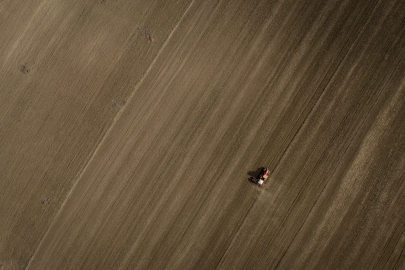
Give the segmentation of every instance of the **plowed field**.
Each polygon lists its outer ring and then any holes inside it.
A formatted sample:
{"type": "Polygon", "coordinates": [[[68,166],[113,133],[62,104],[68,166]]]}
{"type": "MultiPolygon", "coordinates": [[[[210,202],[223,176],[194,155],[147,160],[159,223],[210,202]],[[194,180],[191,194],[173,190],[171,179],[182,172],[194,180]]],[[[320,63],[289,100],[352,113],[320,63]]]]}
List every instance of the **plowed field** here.
{"type": "Polygon", "coordinates": [[[223,0],[133,1],[89,0],[55,1],[45,0],[23,1],[2,0],[0,6],[0,128],[0,269],[405,269],[405,2],[401,0],[339,1],[223,0]],[[259,188],[248,181],[251,176],[256,176],[264,165],[271,170],[265,188],[259,188]]]}

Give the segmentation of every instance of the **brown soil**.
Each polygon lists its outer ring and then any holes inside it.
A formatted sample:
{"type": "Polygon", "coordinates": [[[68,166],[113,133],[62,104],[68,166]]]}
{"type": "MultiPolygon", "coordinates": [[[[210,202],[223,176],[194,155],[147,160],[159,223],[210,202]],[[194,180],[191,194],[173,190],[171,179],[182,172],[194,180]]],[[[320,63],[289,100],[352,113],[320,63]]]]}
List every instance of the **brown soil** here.
{"type": "Polygon", "coordinates": [[[190,0],[168,1],[49,1],[20,1],[2,0],[0,4],[0,99],[4,101],[0,111],[0,269],[405,269],[405,197],[405,60],[405,2],[400,0],[378,1],[280,1],[257,0],[243,1],[190,0]],[[269,167],[271,173],[263,190],[247,181],[262,166],[269,167]]]}

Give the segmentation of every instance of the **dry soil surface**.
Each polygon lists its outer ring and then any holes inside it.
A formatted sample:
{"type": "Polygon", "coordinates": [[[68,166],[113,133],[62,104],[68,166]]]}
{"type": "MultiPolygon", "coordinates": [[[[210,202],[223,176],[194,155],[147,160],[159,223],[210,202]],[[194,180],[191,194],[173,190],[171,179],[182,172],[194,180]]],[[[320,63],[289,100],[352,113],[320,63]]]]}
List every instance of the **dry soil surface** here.
{"type": "Polygon", "coordinates": [[[22,1],[2,0],[0,4],[0,99],[4,102],[0,108],[0,269],[405,269],[405,57],[405,2],[401,0],[338,1],[222,0],[136,1],[87,0],[57,1],[46,0],[22,1]],[[271,170],[265,188],[259,188],[248,181],[264,165],[271,170]]]}

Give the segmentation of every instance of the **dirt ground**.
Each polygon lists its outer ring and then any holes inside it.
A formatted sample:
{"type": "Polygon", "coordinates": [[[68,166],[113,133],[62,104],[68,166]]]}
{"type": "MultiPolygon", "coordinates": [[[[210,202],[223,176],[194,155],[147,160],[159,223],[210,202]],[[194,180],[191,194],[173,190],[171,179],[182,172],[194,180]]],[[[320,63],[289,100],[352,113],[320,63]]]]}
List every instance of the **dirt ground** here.
{"type": "Polygon", "coordinates": [[[57,1],[44,0],[24,1],[2,0],[0,6],[0,98],[4,103],[0,108],[0,269],[405,269],[405,82],[405,2],[401,0],[338,1],[222,0],[134,1],[87,0],[57,1]],[[271,169],[265,188],[256,187],[248,181],[263,165],[271,169]]]}

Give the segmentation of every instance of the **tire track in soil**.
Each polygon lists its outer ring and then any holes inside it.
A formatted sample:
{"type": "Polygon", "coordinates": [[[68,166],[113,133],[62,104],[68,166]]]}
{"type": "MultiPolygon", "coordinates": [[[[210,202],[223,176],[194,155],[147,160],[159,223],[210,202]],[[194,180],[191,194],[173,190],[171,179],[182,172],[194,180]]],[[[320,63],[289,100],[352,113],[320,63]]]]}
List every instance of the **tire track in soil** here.
{"type": "MultiPolygon", "coordinates": [[[[123,109],[119,110],[111,125],[110,126],[103,136],[93,152],[93,153],[82,171],[78,177],[78,181],[75,182],[68,195],[63,202],[49,226],[43,237],[32,256],[29,261],[25,269],[30,269],[30,266],[35,257],[35,256],[40,249],[44,240],[47,236],[50,230],[53,225],[54,221],[58,216],[58,214],[62,211],[69,199],[73,193],[84,172],[93,159],[96,154],[97,154],[100,147],[108,136],[122,114],[125,109],[125,106],[123,109]]],[[[175,26],[158,52],[143,76],[134,88],[134,89],[127,99],[127,103],[132,99],[135,94],[137,89],[142,83],[144,79],[153,67],[155,63],[159,56],[165,48],[169,41],[170,41],[173,34],[177,29],[179,25],[184,18],[195,1],[196,0],[192,0],[191,2],[175,26]]]]}
{"type": "MultiPolygon", "coordinates": [[[[353,40],[353,35],[348,35],[348,39],[353,41],[345,44],[341,49],[336,58],[330,66],[316,90],[308,100],[301,113],[297,113],[299,116],[293,125],[291,129],[287,132],[287,136],[282,137],[282,142],[279,146],[277,151],[278,155],[273,156],[269,164],[272,164],[274,160],[276,161],[274,165],[267,166],[274,172],[275,170],[297,135],[300,131],[301,127],[303,127],[315,108],[317,107],[329,84],[333,81],[335,76],[340,69],[342,64],[346,59],[368,22],[377,4],[375,4],[370,12],[366,9],[358,21],[356,26],[353,31],[359,28],[360,24],[360,29],[353,40]],[[364,21],[363,17],[367,15],[367,19],[364,21]],[[361,22],[365,22],[362,25],[361,22]]],[[[239,227],[237,232],[228,246],[225,252],[222,256],[216,267],[217,268],[220,266],[229,249],[236,240],[238,236],[239,231],[244,225],[251,211],[259,200],[258,196],[253,204],[249,209],[243,221],[239,227]]],[[[289,110],[285,110],[284,115],[280,119],[277,125],[277,128],[281,126],[286,115],[289,110]]],[[[285,219],[289,216],[288,212],[294,207],[299,195],[297,197],[285,216],[285,219]]],[[[262,160],[266,152],[262,152],[257,160],[262,160]]],[[[272,242],[269,243],[263,252],[263,256],[267,251],[269,246],[271,246],[272,242]]],[[[301,193],[305,185],[304,183],[300,191],[301,193]]],[[[298,98],[297,93],[292,99],[298,98]]],[[[273,140],[269,140],[271,144],[274,144],[273,140]]],[[[286,60],[283,65],[283,66],[287,65],[286,60]]],[[[281,224],[279,228],[283,227],[282,225],[285,220],[281,224]]],[[[263,149],[267,149],[270,147],[263,147],[263,149]]],[[[291,44],[291,48],[296,47],[291,44]]],[[[279,68],[278,70],[282,70],[284,68],[279,68]]],[[[314,170],[318,167],[315,165],[314,170]]],[[[295,233],[298,234],[299,230],[295,233]]],[[[284,251],[287,252],[288,248],[284,251]]],[[[273,132],[276,134],[279,132],[273,132]]],[[[348,145],[346,149],[350,146],[348,145]]],[[[302,224],[306,221],[304,220],[302,224]]],[[[290,243],[293,241],[293,238],[290,243]]]]}
{"type": "MultiPolygon", "coordinates": [[[[170,130],[171,121],[176,121],[176,117],[173,114],[166,123],[161,123],[157,126],[149,133],[145,131],[138,131],[144,137],[151,133],[153,138],[149,141],[146,139],[137,141],[135,145],[145,143],[149,144],[140,151],[142,156],[139,160],[144,158],[148,161],[166,161],[171,160],[178,155],[187,159],[181,162],[178,167],[179,171],[170,174],[176,181],[172,182],[166,191],[162,188],[153,191],[153,182],[144,184],[145,189],[153,194],[142,194],[142,191],[138,191],[141,196],[140,200],[149,196],[158,196],[160,198],[156,200],[152,199],[145,201],[152,204],[149,208],[142,209],[143,212],[138,212],[139,216],[132,219],[137,222],[143,218],[150,219],[144,223],[145,227],[141,228],[143,224],[137,224],[134,228],[132,232],[141,232],[141,236],[138,242],[127,241],[125,244],[130,243],[130,248],[126,252],[124,259],[121,263],[121,268],[126,266],[133,260],[132,256],[137,256],[141,261],[138,266],[147,266],[151,268],[158,265],[163,266],[165,261],[169,261],[172,265],[176,263],[172,253],[167,249],[175,247],[171,244],[164,248],[160,247],[161,242],[169,242],[171,236],[178,234],[177,223],[183,222],[183,225],[188,225],[184,231],[180,231],[181,235],[173,240],[188,248],[191,253],[196,250],[200,251],[183,242],[203,240],[205,245],[201,253],[206,253],[207,251],[220,250],[219,256],[202,254],[185,254],[186,259],[193,261],[195,257],[199,257],[195,260],[202,266],[206,266],[211,263],[215,268],[220,268],[224,266],[226,260],[231,252],[242,233],[242,229],[249,227],[247,224],[251,216],[257,213],[252,210],[261,202],[268,203],[259,200],[271,193],[260,190],[257,192],[253,189],[245,194],[242,199],[238,198],[239,192],[235,192],[236,188],[233,189],[234,197],[223,200],[218,199],[230,181],[218,182],[203,181],[199,187],[202,191],[199,193],[190,192],[190,189],[194,188],[200,183],[192,183],[187,185],[186,194],[178,195],[191,201],[193,196],[197,195],[203,200],[194,206],[189,206],[185,203],[174,218],[168,219],[166,225],[160,225],[151,220],[165,221],[164,218],[156,218],[160,215],[169,215],[163,211],[178,205],[174,198],[176,194],[173,194],[178,186],[183,184],[180,181],[189,169],[197,165],[196,156],[201,153],[205,153],[209,157],[208,161],[201,161],[207,170],[212,169],[213,173],[205,171],[203,176],[200,180],[213,175],[220,177],[225,176],[248,158],[249,154],[247,150],[251,145],[256,146],[253,142],[240,141],[236,135],[228,135],[234,133],[238,133],[250,127],[248,120],[258,115],[258,121],[253,125],[253,133],[243,133],[248,134],[249,140],[253,141],[263,135],[258,133],[268,120],[263,114],[255,113],[251,110],[247,112],[248,116],[237,113],[236,104],[229,108],[230,112],[226,113],[218,106],[225,103],[224,98],[229,96],[231,92],[228,91],[222,96],[214,92],[215,99],[209,105],[204,114],[204,109],[201,110],[204,119],[194,125],[189,123],[188,117],[181,117],[176,124],[182,129],[178,134],[170,130]],[[241,124],[235,127],[219,127],[220,131],[216,130],[213,138],[220,145],[216,148],[211,148],[204,152],[201,145],[197,145],[201,140],[203,134],[208,133],[216,128],[221,121],[217,121],[208,115],[208,120],[206,113],[213,108],[220,112],[220,116],[226,118],[226,124],[229,125],[241,120],[241,124]],[[164,149],[171,144],[168,142],[163,142],[159,141],[159,136],[167,131],[173,132],[168,138],[174,138],[175,142],[182,139],[181,134],[186,133],[190,135],[185,144],[193,149],[185,148],[191,151],[185,155],[173,150],[175,143],[173,143],[173,148],[169,148],[170,155],[162,156],[158,153],[150,154],[147,158],[145,153],[151,152],[157,146],[159,150],[164,149]],[[223,249],[222,247],[217,248],[216,238],[222,236],[227,233],[222,231],[221,222],[232,216],[232,214],[237,214],[241,217],[233,222],[235,226],[231,228],[233,234],[224,240],[225,244],[223,249]],[[211,231],[208,233],[202,232],[197,240],[194,238],[186,238],[190,231],[199,229],[200,227],[211,231]],[[246,209],[238,210],[231,207],[234,202],[240,203],[235,205],[240,206],[244,199],[249,201],[251,197],[252,202],[246,209]],[[218,219],[201,218],[197,220],[200,213],[208,215],[219,214],[218,219]],[[226,204],[213,207],[210,207],[213,202],[221,202],[226,204]],[[235,150],[231,149],[233,142],[237,142],[239,148],[235,150]],[[220,152],[217,156],[213,155],[214,149],[220,152]],[[226,167],[226,169],[222,171],[215,170],[217,167],[221,168],[226,167]],[[210,239],[201,239],[201,234],[210,239]],[[191,217],[184,220],[184,214],[191,217]],[[200,127],[200,123],[204,123],[204,127],[200,127]],[[147,213],[148,209],[152,210],[152,213],[147,213]],[[168,206],[164,205],[167,201],[170,205],[168,206]],[[154,227],[161,230],[154,231],[154,227]],[[152,236],[149,242],[148,236],[152,236]],[[187,130],[188,125],[192,127],[187,130]],[[213,224],[214,228],[208,226],[213,224]],[[138,251],[135,249],[145,249],[138,251]],[[233,165],[227,165],[228,162],[233,165]],[[158,262],[154,259],[160,259],[158,262]],[[203,211],[207,210],[208,214],[203,211]],[[153,225],[150,227],[145,225],[153,225]],[[140,243],[139,247],[136,243],[140,243]],[[164,258],[160,258],[161,254],[164,258]],[[154,252],[155,251],[163,251],[161,252],[154,252]],[[222,209],[222,205],[225,209],[222,209]]],[[[320,85],[325,84],[323,87],[319,86],[313,95],[308,95],[306,102],[303,103],[302,110],[298,110],[294,111],[301,116],[295,118],[287,113],[299,96],[298,94],[293,95],[284,103],[289,104],[278,121],[276,129],[278,135],[285,133],[288,136],[280,138],[281,142],[281,146],[276,151],[266,155],[264,151],[259,155],[258,162],[262,160],[270,160],[274,171],[279,170],[280,164],[287,156],[303,129],[307,124],[316,107],[320,104],[325,95],[325,89],[328,89],[336,74],[340,69],[342,64],[353,47],[353,43],[349,44],[352,39],[352,35],[348,34],[348,40],[337,54],[338,55],[324,74],[324,78],[320,81],[320,85]],[[283,130],[281,126],[283,121],[280,120],[289,120],[292,124],[288,126],[288,130],[283,130]]],[[[289,232],[283,231],[283,227],[296,209],[300,199],[305,201],[313,199],[301,198],[306,188],[315,189],[313,186],[307,184],[311,176],[315,174],[319,168],[323,158],[328,156],[327,150],[334,147],[335,152],[344,154],[353,142],[354,138],[359,131],[360,127],[356,129],[347,123],[354,115],[375,105],[366,104],[360,109],[354,107],[348,109],[342,117],[339,125],[328,136],[330,141],[326,142],[325,149],[320,154],[320,159],[314,163],[314,167],[309,169],[302,185],[296,185],[297,193],[296,197],[292,198],[292,202],[286,210],[286,213],[274,234],[283,234],[284,240],[289,238],[289,232]],[[341,134],[347,131],[355,134],[346,138],[341,134]],[[339,141],[343,141],[343,147],[336,146],[339,141]]],[[[287,253],[312,211],[316,202],[324,191],[327,184],[320,188],[321,192],[315,197],[315,201],[312,205],[304,217],[299,217],[298,221],[303,222],[298,225],[295,235],[291,235],[290,243],[281,243],[285,248],[285,252],[280,254],[281,258],[277,261],[273,261],[267,264],[272,258],[264,258],[262,262],[258,260],[256,262],[249,258],[244,263],[246,269],[250,262],[254,268],[259,268],[266,264],[267,268],[272,263],[277,263],[276,267],[279,267],[284,257],[287,253]]],[[[152,101],[147,107],[151,112],[147,116],[148,121],[160,116],[153,111],[159,110],[159,105],[154,105],[152,101]]],[[[269,253],[272,245],[276,243],[273,237],[270,243],[265,244],[261,253],[259,253],[259,257],[263,257],[269,253]]],[[[197,104],[204,103],[204,96],[199,96],[193,98],[185,97],[181,100],[191,100],[197,104]]],[[[118,135],[115,139],[123,140],[130,133],[131,129],[128,125],[124,132],[118,135]]],[[[289,202],[286,198],[286,201],[279,201],[274,208],[277,211],[283,212],[282,205],[289,202]]],[[[162,51],[162,47],[145,74],[146,76],[152,70],[152,66],[156,65],[156,60],[162,51]]],[[[110,133],[112,126],[117,124],[116,120],[120,118],[124,112],[122,109],[108,130],[110,133]]],[[[363,21],[364,17],[360,17],[356,26],[353,31],[357,31],[363,21]]],[[[282,63],[278,68],[277,72],[281,74],[286,65],[282,63]]],[[[105,143],[106,133],[95,151],[98,151],[103,142],[105,143]]],[[[365,100],[374,99],[366,94],[359,97],[365,100]]],[[[243,93],[235,99],[237,105],[243,98],[243,93]]],[[[174,100],[170,106],[174,106],[182,102],[179,100],[174,100]]],[[[184,106],[185,112],[189,113],[192,106],[184,106]]],[[[264,236],[268,231],[268,226],[261,232],[264,236]]],[[[353,42],[357,40],[358,36],[364,29],[364,24],[363,26],[353,42]]],[[[315,147],[308,158],[311,159],[315,153],[315,147]]],[[[116,151],[110,152],[111,156],[117,155],[118,148],[116,151]]],[[[182,108],[178,107],[174,110],[180,114],[182,108]]],[[[107,259],[103,259],[98,265],[104,265],[107,259]]],[[[160,105],[164,104],[162,95],[159,100],[160,105]]],[[[143,163],[139,161],[138,167],[142,170],[143,163]]],[[[183,18],[194,1],[188,7],[186,11],[181,18],[183,18]]],[[[259,97],[253,97],[250,101],[257,101],[259,97]]],[[[130,211],[125,211],[124,216],[130,215],[130,211]]],[[[325,161],[327,167],[333,161],[325,161]]],[[[253,73],[250,77],[248,76],[243,79],[254,78],[253,73]]],[[[287,56],[292,57],[287,53],[281,58],[283,59],[287,56]]],[[[360,125],[366,125],[365,121],[361,121],[360,125]]],[[[239,185],[240,191],[245,186],[239,185]]],[[[254,249],[247,251],[253,254],[254,249]]],[[[104,215],[112,216],[111,212],[104,215]]],[[[168,38],[164,44],[166,45],[170,38],[168,38]]],[[[152,176],[159,176],[157,172],[152,176]]],[[[165,168],[161,164],[159,168],[165,168]]],[[[126,192],[123,188],[120,192],[126,192]]],[[[132,199],[126,199],[129,203],[132,199]]],[[[238,251],[246,251],[246,248],[238,251]]],[[[178,262],[177,265],[181,265],[182,262],[178,262]]],[[[114,251],[108,250],[109,254],[114,251]]],[[[134,91],[130,97],[133,98],[134,91]]],[[[92,160],[96,153],[93,153],[92,160]]],[[[179,252],[178,249],[172,252],[179,252]]],[[[308,6],[302,8],[306,10],[308,6]]],[[[169,37],[173,34],[173,29],[169,37]]],[[[306,162],[302,167],[306,167],[306,162]]],[[[401,259],[401,254],[397,260],[401,259]]],[[[206,26],[210,24],[207,21],[206,26]]],[[[201,141],[205,143],[206,139],[201,141]]],[[[119,195],[121,193],[115,190],[119,195]]],[[[176,26],[177,28],[181,19],[176,26]]],[[[71,194],[74,193],[72,188],[71,194]]],[[[291,52],[288,48],[287,52],[291,52]]],[[[261,93],[265,93],[264,89],[261,93]]],[[[335,102],[329,101],[333,104],[335,102]]],[[[137,119],[135,117],[130,119],[137,119]]],[[[336,171],[337,167],[333,169],[336,171]]],[[[163,182],[161,179],[159,183],[163,182]]],[[[129,192],[124,194],[131,194],[129,192]]],[[[36,254],[39,247],[35,252],[36,254]]],[[[45,239],[45,236],[41,242],[45,239]]]]}
{"type": "MultiPolygon", "coordinates": [[[[394,67],[392,72],[388,72],[388,80],[385,76],[381,81],[384,84],[380,86],[378,83],[376,88],[382,88],[379,92],[373,95],[373,97],[366,97],[367,99],[373,101],[366,113],[360,113],[361,115],[365,115],[363,120],[362,120],[353,136],[351,136],[351,140],[347,145],[346,150],[344,150],[342,155],[344,156],[350,146],[359,132],[370,117],[370,114],[373,112],[374,116],[370,118],[376,117],[375,116],[375,112],[379,112],[378,111],[377,103],[384,103],[387,97],[381,97],[382,93],[387,96],[389,92],[386,86],[395,72],[399,63],[403,57],[403,52],[400,57],[396,58],[395,61],[394,67]],[[380,97],[384,101],[379,101],[380,97]]],[[[295,237],[299,232],[306,220],[305,218],[301,224],[300,229],[297,230],[294,237],[291,241],[288,247],[286,248],[284,253],[278,263],[277,267],[286,253],[290,248],[291,244],[294,240],[295,237]]],[[[360,107],[354,107],[352,110],[347,112],[345,118],[346,119],[351,115],[355,115],[359,113],[358,110],[360,107]]],[[[320,197],[328,184],[327,182],[323,187],[316,200],[312,206],[311,209],[306,216],[307,218],[314,207],[316,202],[320,197]]],[[[352,122],[350,121],[343,120],[343,122],[352,122]]],[[[337,129],[337,133],[341,132],[337,129]]],[[[370,120],[368,124],[370,126],[370,120]]],[[[327,147],[328,150],[331,147],[327,147]]],[[[363,102],[359,102],[360,104],[363,102]]],[[[293,206],[289,207],[292,208],[293,206]]]]}

